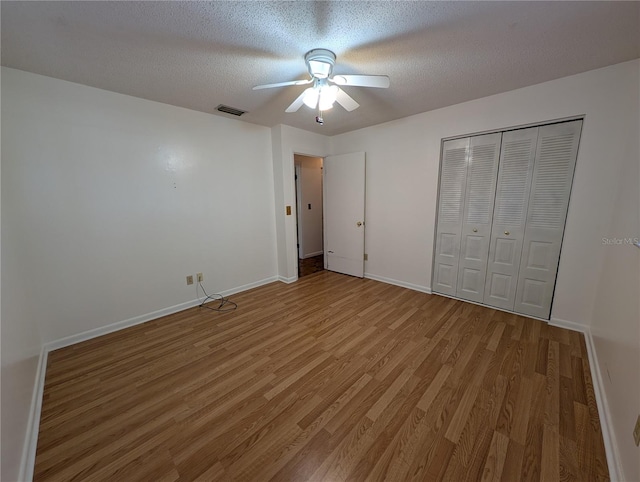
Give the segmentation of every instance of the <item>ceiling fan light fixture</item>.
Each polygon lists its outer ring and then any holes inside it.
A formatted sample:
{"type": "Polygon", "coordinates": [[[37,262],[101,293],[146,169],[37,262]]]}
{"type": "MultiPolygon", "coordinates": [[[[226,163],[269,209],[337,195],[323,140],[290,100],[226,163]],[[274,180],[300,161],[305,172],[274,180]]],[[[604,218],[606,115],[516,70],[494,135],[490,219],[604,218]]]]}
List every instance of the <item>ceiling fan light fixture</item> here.
{"type": "Polygon", "coordinates": [[[304,104],[310,108],[315,109],[318,103],[320,92],[316,87],[312,87],[305,90],[303,100],[304,104]]]}
{"type": "Polygon", "coordinates": [[[313,109],[317,108],[322,111],[331,109],[337,98],[339,88],[334,85],[323,85],[309,88],[304,91],[303,100],[304,104],[313,109]]]}
{"type": "Polygon", "coordinates": [[[337,98],[338,91],[338,87],[334,85],[325,85],[320,88],[319,103],[319,110],[323,111],[331,109],[337,98]]]}
{"type": "Polygon", "coordinates": [[[337,86],[388,88],[390,84],[389,77],[382,75],[361,75],[357,74],[332,76],[333,68],[337,57],[332,51],[325,49],[314,49],[307,52],[304,57],[310,77],[306,80],[295,80],[254,86],[252,90],[258,90],[279,87],[314,84],[312,88],[308,88],[298,95],[284,112],[291,113],[297,112],[303,104],[312,109],[318,109],[320,112],[316,119],[320,124],[322,119],[321,112],[332,108],[335,102],[341,105],[349,113],[360,106],[349,94],[337,86]]]}

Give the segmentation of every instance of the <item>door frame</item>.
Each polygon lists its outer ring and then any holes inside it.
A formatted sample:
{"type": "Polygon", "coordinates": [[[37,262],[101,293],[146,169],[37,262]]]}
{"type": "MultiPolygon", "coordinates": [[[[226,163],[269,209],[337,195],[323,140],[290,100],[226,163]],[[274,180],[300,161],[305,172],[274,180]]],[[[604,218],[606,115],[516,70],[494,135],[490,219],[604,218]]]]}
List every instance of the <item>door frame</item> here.
{"type": "Polygon", "coordinates": [[[295,196],[296,200],[295,204],[296,208],[296,226],[297,248],[297,254],[298,260],[301,259],[301,254],[303,251],[303,243],[301,239],[301,234],[303,227],[301,197],[302,197],[301,186],[300,182],[301,172],[301,166],[296,165],[294,160],[294,179],[296,188],[295,189],[295,196]]]}
{"type": "MultiPolygon", "coordinates": [[[[294,274],[295,273],[294,279],[286,282],[295,282],[299,280],[298,264],[299,260],[299,252],[298,241],[299,237],[298,233],[301,226],[298,225],[298,185],[296,181],[296,172],[295,157],[296,155],[315,158],[321,158],[324,166],[324,158],[330,154],[316,154],[298,151],[299,150],[291,150],[289,159],[292,175],[290,180],[293,185],[294,201],[292,208],[292,216],[294,217],[296,226],[293,232],[294,241],[291,246],[287,251],[287,257],[291,259],[292,252],[295,252],[294,274]]],[[[324,196],[323,194],[322,205],[322,214],[323,218],[322,223],[322,236],[323,254],[324,252],[324,196]]],[[[323,189],[324,177],[324,171],[323,173],[321,183],[321,189],[323,189]]],[[[325,260],[325,270],[326,268],[326,258],[325,260]]]]}

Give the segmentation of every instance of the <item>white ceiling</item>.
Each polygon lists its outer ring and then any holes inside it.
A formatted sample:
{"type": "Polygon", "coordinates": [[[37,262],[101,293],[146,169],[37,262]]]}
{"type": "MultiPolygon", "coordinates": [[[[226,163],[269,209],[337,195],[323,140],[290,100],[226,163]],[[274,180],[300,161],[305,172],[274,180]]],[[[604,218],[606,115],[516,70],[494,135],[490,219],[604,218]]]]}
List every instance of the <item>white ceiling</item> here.
{"type": "Polygon", "coordinates": [[[640,57],[640,2],[410,2],[406,1],[280,2],[270,1],[230,2],[1,2],[2,65],[191,109],[227,116],[214,111],[219,103],[249,111],[241,119],[266,126],[283,124],[332,135],[640,57]],[[325,126],[314,123],[315,112],[304,106],[294,115],[283,112],[305,86],[253,91],[253,85],[307,78],[303,55],[312,48],[328,48],[338,55],[334,74],[387,74],[391,80],[390,89],[344,88],[362,106],[349,114],[338,105],[324,114],[325,126]]]}

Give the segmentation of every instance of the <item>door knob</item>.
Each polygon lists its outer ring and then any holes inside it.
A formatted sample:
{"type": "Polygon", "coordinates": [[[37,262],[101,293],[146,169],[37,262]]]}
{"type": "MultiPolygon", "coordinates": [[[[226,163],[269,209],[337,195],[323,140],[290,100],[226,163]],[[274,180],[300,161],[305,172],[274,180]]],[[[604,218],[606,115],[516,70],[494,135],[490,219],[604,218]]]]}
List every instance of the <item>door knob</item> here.
{"type": "Polygon", "coordinates": [[[510,232],[509,231],[505,231],[504,234],[508,236],[509,234],[510,236],[510,232]]]}
{"type": "Polygon", "coordinates": [[[478,231],[477,228],[473,228],[473,230],[472,230],[474,233],[478,231]]]}
{"type": "Polygon", "coordinates": [[[361,227],[362,226],[362,222],[357,221],[359,222],[356,223],[358,227],[361,227]]]}

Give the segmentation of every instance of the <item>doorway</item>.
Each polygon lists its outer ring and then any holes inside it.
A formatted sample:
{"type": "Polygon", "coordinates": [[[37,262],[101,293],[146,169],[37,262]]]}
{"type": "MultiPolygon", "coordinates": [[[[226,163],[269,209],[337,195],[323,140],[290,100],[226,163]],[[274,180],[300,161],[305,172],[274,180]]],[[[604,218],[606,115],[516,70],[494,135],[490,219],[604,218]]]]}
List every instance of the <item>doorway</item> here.
{"type": "Polygon", "coordinates": [[[298,278],[324,270],[323,202],[322,195],[323,191],[322,180],[323,158],[294,154],[295,179],[296,195],[298,278]]]}

